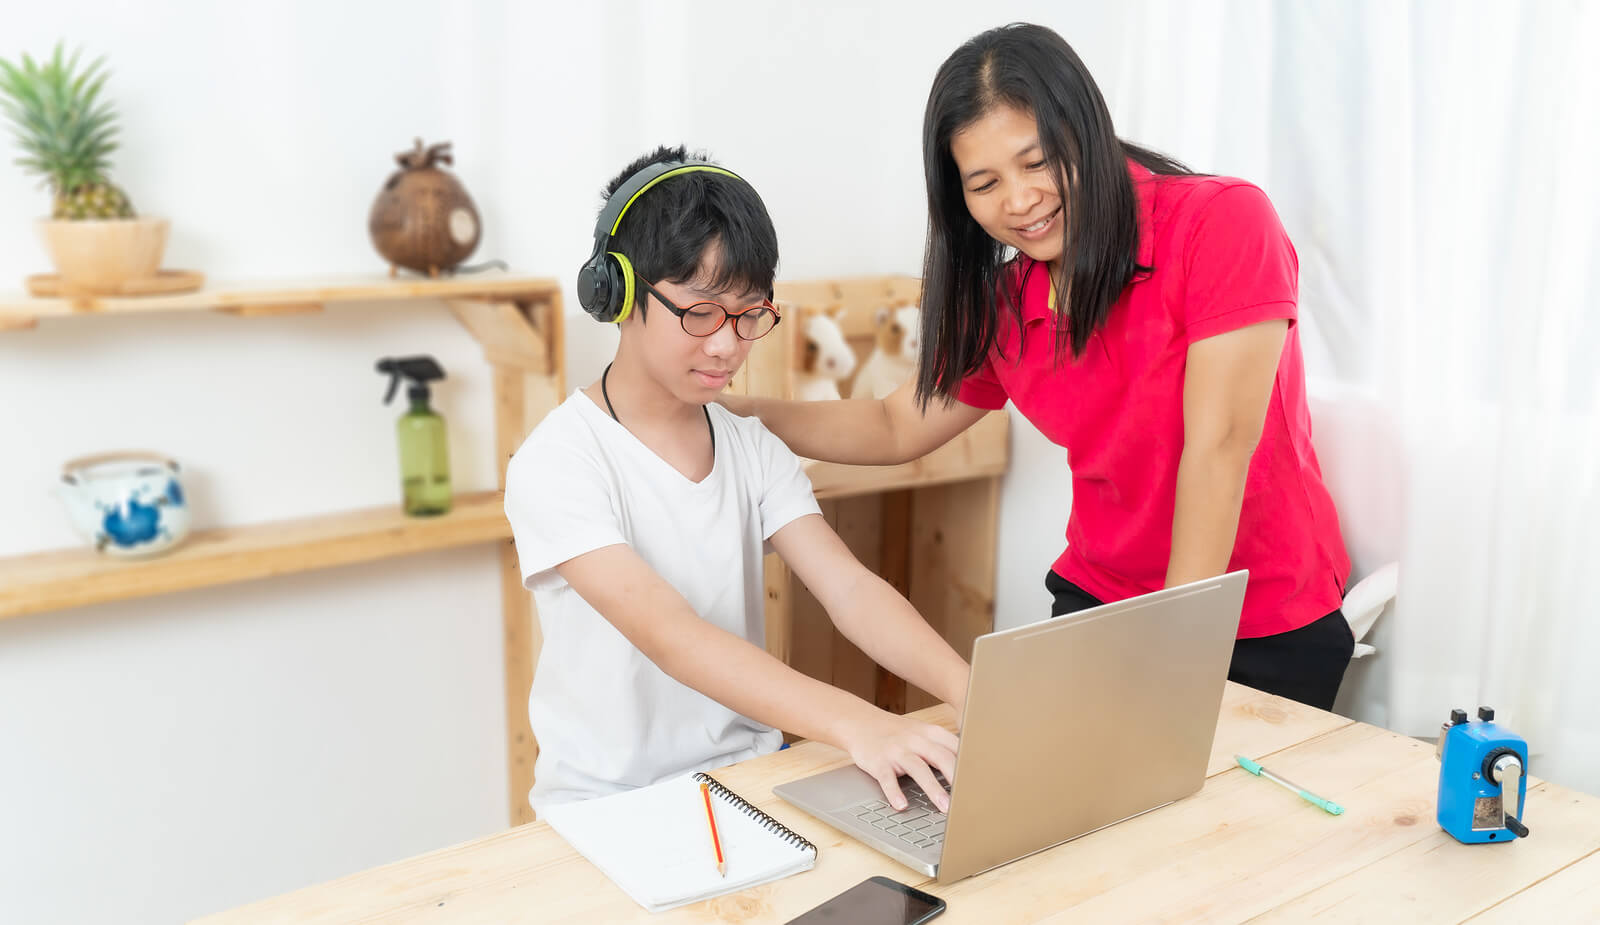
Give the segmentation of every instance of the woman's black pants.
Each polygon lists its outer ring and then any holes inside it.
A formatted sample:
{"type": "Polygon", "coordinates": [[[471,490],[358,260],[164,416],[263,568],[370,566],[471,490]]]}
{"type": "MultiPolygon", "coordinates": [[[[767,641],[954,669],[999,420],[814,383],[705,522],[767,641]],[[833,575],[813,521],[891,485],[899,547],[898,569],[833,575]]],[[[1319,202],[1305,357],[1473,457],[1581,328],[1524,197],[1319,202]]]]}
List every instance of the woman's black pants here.
{"type": "MultiPolygon", "coordinates": [[[[1330,711],[1353,651],[1354,640],[1348,623],[1341,610],[1337,610],[1301,628],[1274,635],[1236,640],[1228,676],[1229,680],[1330,711]]],[[[1046,577],[1045,586],[1054,596],[1051,617],[1062,616],[1104,603],[1051,570],[1046,577]]]]}

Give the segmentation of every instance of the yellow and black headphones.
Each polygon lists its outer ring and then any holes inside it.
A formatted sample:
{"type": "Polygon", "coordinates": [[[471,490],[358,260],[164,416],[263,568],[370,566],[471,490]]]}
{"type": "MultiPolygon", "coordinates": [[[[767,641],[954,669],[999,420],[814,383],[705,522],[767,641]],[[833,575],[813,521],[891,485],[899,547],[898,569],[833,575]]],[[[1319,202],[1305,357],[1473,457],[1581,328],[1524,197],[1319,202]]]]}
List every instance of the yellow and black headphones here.
{"type": "Polygon", "coordinates": [[[723,175],[745,182],[738,175],[720,166],[698,161],[672,161],[651,164],[632,175],[610,196],[596,222],[594,250],[580,270],[577,278],[578,302],[587,313],[601,322],[620,323],[630,315],[635,299],[634,270],[626,255],[609,249],[612,237],[616,235],[624,216],[633,203],[649,189],[673,177],[694,172],[709,172],[723,175]]]}

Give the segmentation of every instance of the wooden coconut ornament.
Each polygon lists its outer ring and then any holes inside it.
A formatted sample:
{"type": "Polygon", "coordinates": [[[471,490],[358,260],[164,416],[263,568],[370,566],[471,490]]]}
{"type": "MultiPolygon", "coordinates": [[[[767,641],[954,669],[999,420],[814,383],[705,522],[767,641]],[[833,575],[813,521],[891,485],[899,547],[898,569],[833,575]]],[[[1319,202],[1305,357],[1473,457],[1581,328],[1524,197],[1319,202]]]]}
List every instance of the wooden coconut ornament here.
{"type": "Polygon", "coordinates": [[[390,264],[391,277],[399,266],[435,277],[454,268],[475,250],[482,234],[479,214],[469,194],[455,176],[437,165],[453,163],[449,141],[425,147],[418,138],[413,149],[395,155],[401,168],[388,178],[372,207],[369,218],[369,233],[376,249],[390,264]]]}

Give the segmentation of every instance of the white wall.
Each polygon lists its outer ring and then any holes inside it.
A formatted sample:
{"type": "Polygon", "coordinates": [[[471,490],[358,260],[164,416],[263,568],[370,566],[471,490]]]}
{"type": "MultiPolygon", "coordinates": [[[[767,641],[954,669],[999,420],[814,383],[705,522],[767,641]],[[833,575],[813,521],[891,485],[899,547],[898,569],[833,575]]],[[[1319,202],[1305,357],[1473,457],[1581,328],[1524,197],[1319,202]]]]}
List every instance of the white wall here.
{"type": "MultiPolygon", "coordinates": [[[[1048,22],[1069,37],[1114,98],[1123,23],[1097,3],[769,5],[699,2],[597,4],[278,2],[238,9],[199,2],[78,2],[10,9],[0,55],[44,54],[59,37],[109,57],[124,134],[114,173],[142,211],[173,219],[168,266],[199,268],[217,280],[379,270],[365,233],[366,210],[399,151],[415,136],[455,142],[456,170],[476,198],[487,229],[478,254],[569,283],[589,246],[599,187],[628,159],[658,141],[705,146],[762,190],[779,228],[783,277],[919,271],[924,213],[918,134],[927,87],[937,63],[967,35],[1014,18],[1048,22]]],[[[506,823],[504,716],[495,556],[483,547],[0,622],[0,871],[8,920],[172,922],[499,830],[506,823]]],[[[77,543],[50,493],[60,461],[85,452],[132,446],[160,449],[185,462],[200,525],[248,523],[396,501],[392,425],[372,363],[379,355],[432,351],[451,373],[435,394],[450,423],[457,489],[494,486],[489,384],[475,345],[439,305],[375,305],[269,320],[187,315],[128,320],[56,321],[0,338],[0,477],[9,516],[0,521],[0,556],[77,543]]],[[[1059,550],[1068,502],[1063,455],[1017,418],[1014,463],[1002,497],[998,623],[1010,626],[1045,615],[1042,575],[1059,550]]],[[[0,170],[0,289],[49,267],[30,224],[48,203],[15,169],[0,170]]],[[[608,357],[615,336],[582,318],[570,297],[569,384],[591,381],[608,357]]]]}

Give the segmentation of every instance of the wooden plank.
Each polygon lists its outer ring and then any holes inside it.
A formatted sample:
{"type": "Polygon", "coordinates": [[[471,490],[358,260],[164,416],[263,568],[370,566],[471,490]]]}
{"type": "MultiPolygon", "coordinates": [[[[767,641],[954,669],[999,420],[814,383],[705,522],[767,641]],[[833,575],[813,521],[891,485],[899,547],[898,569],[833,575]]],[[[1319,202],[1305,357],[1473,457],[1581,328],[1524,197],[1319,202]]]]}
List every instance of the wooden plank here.
{"type": "Polygon", "coordinates": [[[531,593],[523,587],[516,548],[508,542],[500,550],[503,644],[507,738],[509,824],[513,827],[533,822],[535,817],[528,796],[534,781],[534,771],[539,749],[531,727],[529,712],[529,697],[542,641],[531,593]]]}
{"type": "Polygon", "coordinates": [[[763,338],[753,345],[740,372],[735,377],[729,388],[736,394],[770,397],[791,397],[794,391],[794,372],[792,360],[793,338],[789,334],[788,327],[796,323],[791,319],[780,323],[783,334],[775,333],[763,338]]]}
{"type": "Polygon", "coordinates": [[[564,359],[566,354],[564,304],[559,290],[551,290],[530,301],[528,311],[531,323],[543,335],[545,348],[550,359],[549,366],[550,373],[545,379],[552,389],[554,400],[552,408],[567,396],[567,388],[564,359]]]}
{"type": "Polygon", "coordinates": [[[837,498],[896,489],[928,486],[1001,475],[1007,467],[1009,422],[1004,410],[989,414],[944,446],[920,459],[898,466],[851,466],[807,460],[806,469],[818,498],[837,498]]]}
{"type": "MultiPolygon", "coordinates": [[[[837,514],[834,528],[841,538],[867,569],[881,575],[881,549],[885,524],[879,515],[880,499],[868,496],[832,502],[837,514]]],[[[831,634],[831,682],[836,686],[871,701],[880,669],[875,662],[835,628],[831,634]]]]}
{"type": "Polygon", "coordinates": [[[922,297],[922,281],[920,277],[904,275],[889,276],[889,289],[892,297],[895,301],[913,304],[920,304],[922,297]]]}
{"type": "MultiPolygon", "coordinates": [[[[527,707],[529,694],[542,648],[543,633],[532,594],[522,588],[520,567],[513,548],[502,558],[502,575],[509,595],[513,581],[520,595],[508,598],[516,603],[505,612],[508,721],[511,770],[512,824],[518,825],[533,821],[533,812],[526,799],[534,780],[534,767],[539,749],[530,727],[527,707]],[[526,745],[518,755],[516,751],[525,737],[526,745]]],[[[535,426],[563,400],[565,392],[565,370],[558,356],[555,368],[547,375],[525,374],[519,378],[523,394],[521,425],[519,429],[497,433],[497,443],[507,461],[535,426]]],[[[558,300],[555,313],[546,330],[553,341],[559,343],[561,325],[558,300]]],[[[510,426],[514,418],[508,416],[505,426],[510,426]]]]}
{"type": "MultiPolygon", "coordinates": [[[[879,497],[879,513],[882,523],[880,562],[880,576],[915,607],[917,603],[912,599],[911,542],[913,492],[906,490],[884,492],[879,497]]],[[[887,669],[876,666],[872,703],[890,712],[902,714],[907,711],[907,682],[887,669]]]]}
{"type": "Polygon", "coordinates": [[[1207,770],[1208,777],[1236,767],[1235,756],[1241,754],[1254,759],[1263,760],[1288,744],[1309,740],[1349,725],[1353,722],[1345,717],[1229,681],[1225,686],[1218,729],[1207,770]]]}
{"type": "Polygon", "coordinates": [[[882,522],[880,532],[879,575],[901,595],[909,600],[912,594],[911,547],[912,513],[915,493],[909,490],[884,491],[878,498],[878,513],[882,522]]]}
{"type": "Polygon", "coordinates": [[[422,519],[405,515],[398,504],[287,521],[195,531],[181,546],[161,556],[140,560],[114,559],[83,548],[29,554],[0,560],[0,619],[65,608],[244,581],[508,538],[511,532],[502,512],[500,491],[457,495],[450,514],[422,519]]]}
{"type": "Polygon", "coordinates": [[[219,306],[216,311],[240,317],[263,317],[296,314],[312,314],[324,311],[324,305],[319,302],[304,301],[306,302],[256,303],[219,306]]]}
{"type": "MultiPolygon", "coordinates": [[[[537,659],[534,608],[530,592],[523,586],[516,546],[508,543],[501,551],[499,562],[502,599],[502,625],[507,741],[509,821],[513,827],[534,821],[528,794],[533,784],[537,747],[530,723],[528,704],[537,659]]],[[[507,462],[520,444],[525,425],[527,400],[524,373],[516,367],[496,365],[492,377],[495,412],[497,473],[501,491],[505,489],[507,462]]],[[[484,307],[483,314],[493,311],[492,307],[484,307]]],[[[459,318],[463,312],[453,307],[459,318]]]]}
{"type": "MultiPolygon", "coordinates": [[[[800,578],[791,573],[791,624],[789,630],[789,665],[802,673],[827,683],[832,683],[833,640],[836,632],[824,608],[804,585],[800,578]]],[[[830,527],[838,523],[837,507],[833,502],[823,501],[818,504],[830,527]]]]}
{"type": "MultiPolygon", "coordinates": [[[[523,302],[482,299],[450,299],[449,308],[479,342],[494,369],[493,380],[497,474],[503,492],[508,462],[531,430],[564,398],[565,376],[559,346],[561,333],[560,296],[553,292],[544,298],[523,302]]],[[[526,798],[533,785],[538,746],[529,721],[528,702],[543,639],[532,594],[524,588],[515,547],[507,544],[500,556],[507,740],[509,820],[512,827],[532,822],[535,816],[526,798]]]]}
{"type": "MultiPolygon", "coordinates": [[[[1370,922],[1383,918],[1413,922],[1457,922],[1490,906],[1515,899],[1522,885],[1532,884],[1561,871],[1575,857],[1600,851],[1600,799],[1541,781],[1527,790],[1527,818],[1538,821],[1527,839],[1501,845],[1464,845],[1436,826],[1431,802],[1417,824],[1430,832],[1424,838],[1365,867],[1272,909],[1260,921],[1370,922]]],[[[1592,912],[1600,912],[1600,885],[1590,881],[1592,912]]],[[[1534,915],[1517,921],[1550,921],[1548,917],[1534,915]]],[[[1572,909],[1566,906],[1562,911],[1573,922],[1572,909]]],[[[1593,914],[1581,920],[1597,921],[1593,914]]],[[[1437,782],[1437,762],[1432,777],[1437,782]]]]}
{"type": "Polygon", "coordinates": [[[209,284],[194,292],[126,297],[34,298],[18,293],[0,295],[0,330],[14,318],[47,318],[225,309],[253,306],[391,302],[397,300],[485,297],[506,299],[545,297],[559,293],[559,284],[554,279],[492,272],[437,279],[398,278],[376,275],[314,278],[299,280],[246,281],[209,284]]]}
{"type": "Polygon", "coordinates": [[[1589,923],[1600,922],[1600,852],[1594,852],[1535,883],[1468,920],[1476,925],[1497,925],[1501,923],[1589,923]]]}
{"type": "Polygon", "coordinates": [[[556,369],[549,351],[551,338],[535,326],[524,305],[513,301],[482,299],[449,299],[446,304],[484,349],[487,360],[496,367],[513,368],[528,374],[546,374],[556,369]]]}
{"type": "Polygon", "coordinates": [[[565,364],[565,324],[561,298],[558,292],[554,292],[526,304],[524,312],[534,330],[538,332],[546,352],[547,360],[543,371],[531,368],[524,370],[529,374],[525,382],[526,396],[523,438],[551,411],[568,397],[568,387],[565,364]]]}
{"type": "MultiPolygon", "coordinates": [[[[993,629],[998,478],[994,477],[917,489],[912,507],[910,587],[910,600],[930,623],[963,658],[970,658],[974,638],[993,629]]],[[[911,686],[906,693],[906,707],[914,711],[938,702],[933,695],[911,686]]]]}
{"type": "Polygon", "coordinates": [[[769,553],[763,561],[765,592],[765,619],[766,651],[785,664],[790,664],[792,657],[793,596],[795,579],[785,563],[776,553],[769,553]]]}
{"type": "Polygon", "coordinates": [[[774,297],[776,301],[808,306],[824,306],[842,301],[842,292],[838,284],[830,279],[813,279],[809,280],[781,280],[776,282],[774,288],[774,297]]]}

